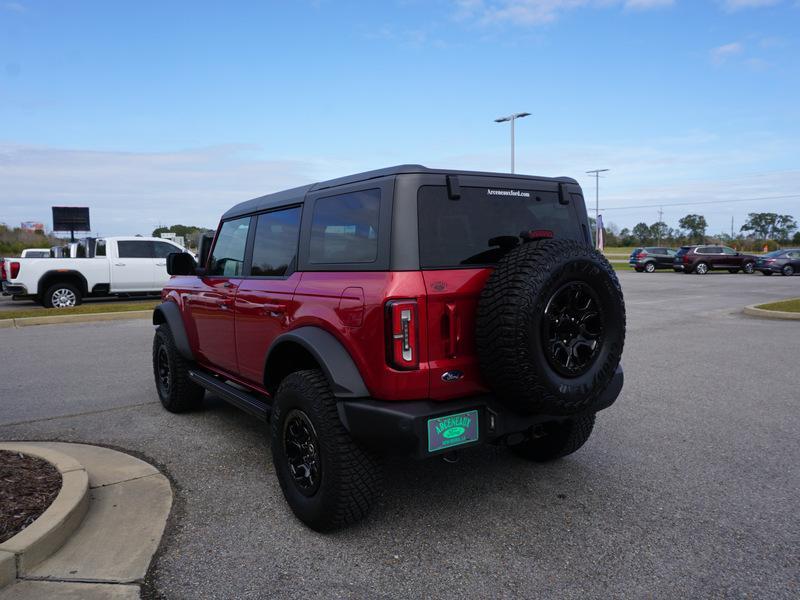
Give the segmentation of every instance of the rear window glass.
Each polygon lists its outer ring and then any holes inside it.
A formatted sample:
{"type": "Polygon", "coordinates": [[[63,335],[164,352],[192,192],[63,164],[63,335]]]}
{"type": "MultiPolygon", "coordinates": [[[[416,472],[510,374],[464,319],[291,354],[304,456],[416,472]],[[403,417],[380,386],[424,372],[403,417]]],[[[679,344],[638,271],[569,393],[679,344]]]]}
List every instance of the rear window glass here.
{"type": "Polygon", "coordinates": [[[324,264],[365,263],[373,262],[377,259],[379,226],[380,198],[381,194],[380,189],[370,189],[321,198],[315,202],[312,219],[310,249],[309,259],[311,263],[324,264]]]}
{"type": "Polygon", "coordinates": [[[580,226],[571,205],[560,205],[557,193],[531,190],[477,187],[462,187],[460,200],[450,200],[444,186],[422,186],[418,194],[418,207],[420,263],[423,268],[449,268],[457,266],[478,266],[495,264],[510,250],[521,243],[520,233],[535,230],[551,230],[555,238],[581,239],[580,226]]]}

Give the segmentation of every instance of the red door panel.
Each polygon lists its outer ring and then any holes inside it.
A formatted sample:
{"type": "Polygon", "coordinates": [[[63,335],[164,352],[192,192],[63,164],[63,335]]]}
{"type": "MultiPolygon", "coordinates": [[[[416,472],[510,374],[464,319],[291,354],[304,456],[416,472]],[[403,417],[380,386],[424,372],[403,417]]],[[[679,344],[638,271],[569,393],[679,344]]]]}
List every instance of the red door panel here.
{"type": "Polygon", "coordinates": [[[264,385],[263,375],[267,351],[275,338],[289,328],[298,304],[292,299],[303,274],[295,273],[286,279],[246,279],[239,286],[235,304],[235,325],[238,360],[238,373],[241,378],[260,387],[264,385]]]}
{"type": "Polygon", "coordinates": [[[235,373],[237,367],[234,322],[234,301],[237,289],[242,280],[238,278],[214,277],[199,278],[198,285],[187,294],[184,301],[190,312],[195,325],[197,340],[197,351],[200,361],[222,370],[235,373]]]}

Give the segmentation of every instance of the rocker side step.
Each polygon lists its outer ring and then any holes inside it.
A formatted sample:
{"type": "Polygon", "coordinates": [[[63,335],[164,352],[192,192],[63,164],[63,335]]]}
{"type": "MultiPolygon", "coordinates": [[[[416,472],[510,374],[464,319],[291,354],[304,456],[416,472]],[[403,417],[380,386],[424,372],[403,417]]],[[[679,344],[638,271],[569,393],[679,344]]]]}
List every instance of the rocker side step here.
{"type": "Polygon", "coordinates": [[[258,418],[263,421],[267,421],[269,416],[270,410],[268,403],[256,396],[244,391],[213,376],[200,371],[190,370],[189,375],[190,379],[207,390],[221,397],[226,401],[240,409],[258,418]]]}

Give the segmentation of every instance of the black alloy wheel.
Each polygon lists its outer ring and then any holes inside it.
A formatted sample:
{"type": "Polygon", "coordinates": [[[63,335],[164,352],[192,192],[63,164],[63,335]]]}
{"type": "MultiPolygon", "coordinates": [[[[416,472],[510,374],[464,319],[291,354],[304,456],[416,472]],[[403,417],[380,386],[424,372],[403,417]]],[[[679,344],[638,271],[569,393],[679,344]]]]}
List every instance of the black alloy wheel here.
{"type": "Polygon", "coordinates": [[[166,345],[162,343],[159,346],[156,355],[156,369],[158,384],[162,395],[169,396],[170,388],[171,375],[168,355],[166,345]]]}
{"type": "Polygon", "coordinates": [[[316,432],[308,416],[302,410],[294,409],[287,415],[283,430],[284,445],[289,471],[295,486],[304,496],[313,496],[319,488],[321,477],[321,460],[319,452],[320,447],[316,432]]]}
{"type": "Polygon", "coordinates": [[[584,281],[573,281],[557,289],[546,304],[542,341],[548,362],[558,373],[566,377],[576,377],[586,372],[599,354],[602,343],[604,324],[596,292],[584,281]]]}

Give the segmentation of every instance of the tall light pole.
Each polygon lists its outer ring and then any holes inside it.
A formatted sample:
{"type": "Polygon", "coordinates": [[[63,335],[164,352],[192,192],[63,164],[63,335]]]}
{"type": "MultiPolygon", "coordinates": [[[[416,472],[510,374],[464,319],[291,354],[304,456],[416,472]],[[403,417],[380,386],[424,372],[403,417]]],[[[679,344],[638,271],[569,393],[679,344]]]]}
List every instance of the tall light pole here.
{"type": "Polygon", "coordinates": [[[522,117],[530,116],[530,113],[524,112],[520,113],[515,113],[508,116],[495,119],[495,122],[500,123],[510,121],[511,143],[511,173],[515,173],[515,120],[522,117]]]}
{"type": "Polygon", "coordinates": [[[609,171],[609,169],[596,169],[585,172],[588,174],[594,174],[596,179],[596,203],[595,210],[596,214],[595,233],[595,239],[596,247],[598,242],[600,233],[599,228],[599,181],[600,173],[609,171]]]}

